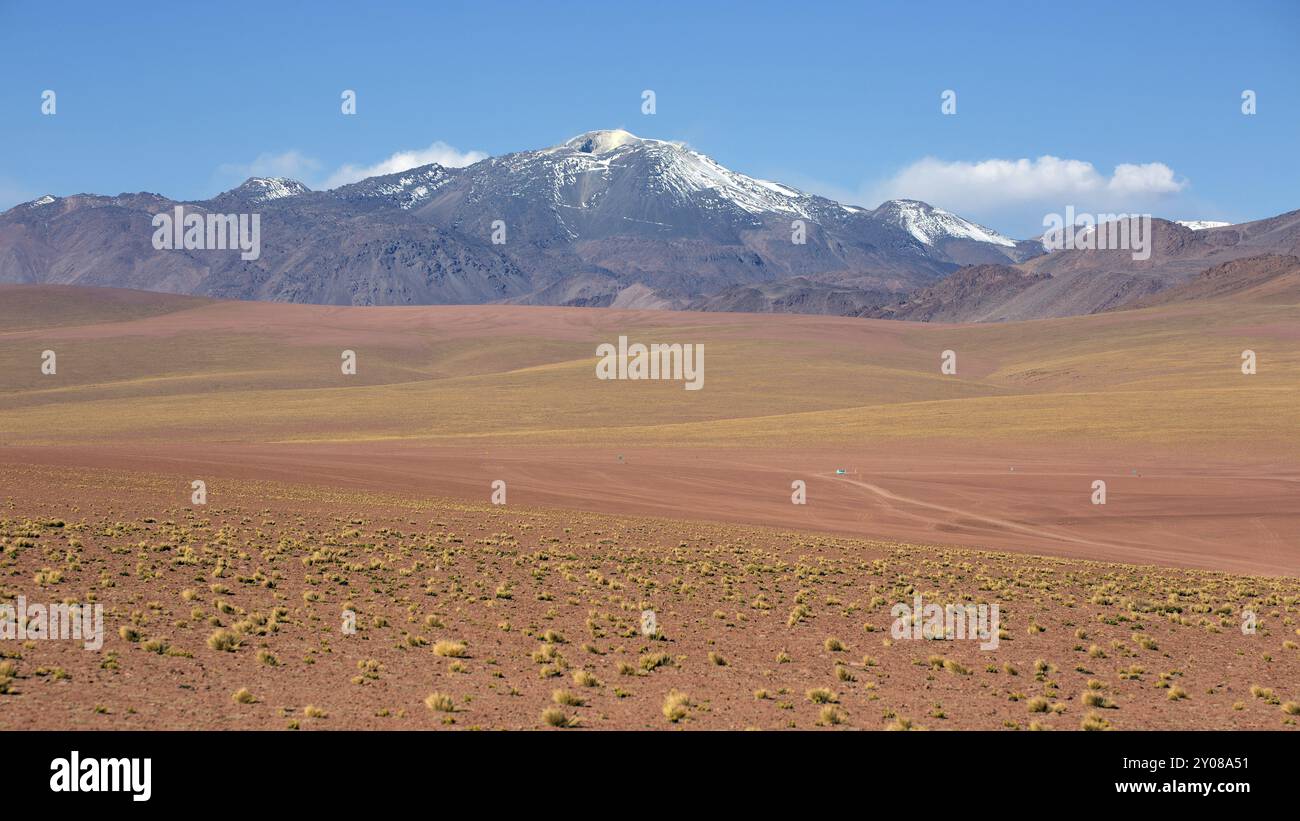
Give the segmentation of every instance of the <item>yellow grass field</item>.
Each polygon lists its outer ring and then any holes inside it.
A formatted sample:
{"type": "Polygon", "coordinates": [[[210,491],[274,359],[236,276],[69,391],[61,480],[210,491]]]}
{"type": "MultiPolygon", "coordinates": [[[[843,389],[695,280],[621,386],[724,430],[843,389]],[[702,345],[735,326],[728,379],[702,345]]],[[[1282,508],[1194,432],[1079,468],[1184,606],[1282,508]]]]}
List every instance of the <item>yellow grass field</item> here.
{"type": "Polygon", "coordinates": [[[93,322],[93,295],[66,292],[49,296],[86,322],[24,329],[33,298],[5,288],[0,310],[0,335],[0,427],[7,445],[170,441],[358,441],[399,438],[465,446],[487,442],[593,445],[813,446],[889,439],[1162,445],[1190,449],[1296,453],[1300,414],[1300,313],[1297,307],[1221,301],[1096,316],[1000,325],[948,326],[803,316],[713,315],[486,307],[338,309],[313,306],[215,303],[175,297],[164,314],[154,298],[134,315],[120,307],[105,308],[103,322],[93,322]],[[595,347],[622,334],[636,340],[704,343],[706,389],[686,392],[677,382],[603,382],[594,378],[595,347]],[[42,376],[38,356],[48,348],[58,353],[58,375],[42,376]],[[1256,350],[1260,372],[1248,377],[1240,373],[1241,351],[1256,350]],[[357,375],[340,374],[342,350],[357,351],[357,375]],[[957,352],[957,375],[939,374],[943,350],[957,352]]]}

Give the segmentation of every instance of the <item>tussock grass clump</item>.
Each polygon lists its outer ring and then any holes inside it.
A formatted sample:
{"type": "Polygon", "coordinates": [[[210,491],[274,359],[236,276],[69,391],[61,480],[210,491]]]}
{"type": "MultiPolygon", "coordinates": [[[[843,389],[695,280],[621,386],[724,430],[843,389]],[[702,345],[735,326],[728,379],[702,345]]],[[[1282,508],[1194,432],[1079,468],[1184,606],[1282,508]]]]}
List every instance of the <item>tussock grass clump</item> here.
{"type": "Polygon", "coordinates": [[[1134,642],[1144,649],[1153,651],[1158,650],[1158,644],[1152,637],[1136,632],[1131,635],[1134,642]]]}
{"type": "Polygon", "coordinates": [[[558,707],[549,707],[544,710],[542,714],[542,722],[551,727],[563,728],[572,727],[577,725],[578,721],[576,717],[570,718],[563,710],[558,707]]]}
{"type": "Polygon", "coordinates": [[[229,630],[223,629],[218,629],[207,638],[207,646],[214,651],[227,652],[234,652],[241,643],[237,634],[229,630]]]}
{"type": "Polygon", "coordinates": [[[559,689],[552,692],[552,699],[557,705],[573,707],[583,706],[586,702],[582,697],[565,690],[559,689]]]}
{"type": "Polygon", "coordinates": [[[825,650],[829,652],[844,652],[846,648],[843,642],[837,638],[833,637],[830,637],[825,640],[824,645],[825,650]]]}
{"type": "Polygon", "coordinates": [[[572,677],[575,685],[583,687],[598,687],[602,686],[602,682],[593,674],[584,670],[575,670],[572,677]]]}
{"type": "Polygon", "coordinates": [[[806,605],[801,603],[796,605],[789,614],[787,620],[787,626],[793,627],[795,626],[810,616],[811,612],[810,608],[806,605]]]}
{"type": "Polygon", "coordinates": [[[820,710],[818,724],[821,726],[835,726],[844,723],[845,718],[843,713],[835,707],[831,705],[826,705],[820,710]]]}
{"type": "Polygon", "coordinates": [[[1255,697],[1270,703],[1276,703],[1276,698],[1273,689],[1252,684],[1250,688],[1250,693],[1255,697]]]}
{"type": "Polygon", "coordinates": [[[563,656],[555,646],[546,644],[542,644],[532,655],[532,661],[540,664],[553,662],[557,662],[563,659],[563,656]]]}
{"type": "Polygon", "coordinates": [[[838,702],[838,696],[831,690],[827,688],[815,688],[807,691],[806,696],[809,701],[818,704],[829,704],[838,702]]]}
{"type": "Polygon", "coordinates": [[[142,637],[139,631],[129,626],[123,625],[118,631],[121,638],[129,642],[139,642],[142,637]]]}
{"type": "Polygon", "coordinates": [[[1095,713],[1089,713],[1081,722],[1081,729],[1088,731],[1100,731],[1109,730],[1111,726],[1107,720],[1095,713]]]}
{"type": "Polygon", "coordinates": [[[460,658],[464,658],[468,656],[468,650],[466,644],[463,642],[443,640],[435,643],[433,650],[434,654],[441,657],[460,658]]]}
{"type": "Polygon", "coordinates": [[[652,671],[660,667],[673,666],[673,659],[666,653],[659,652],[642,655],[639,660],[640,668],[648,672],[652,671]]]}
{"type": "Polygon", "coordinates": [[[328,715],[326,711],[313,705],[308,704],[304,709],[304,715],[309,718],[326,718],[328,715]]]}
{"type": "Polygon", "coordinates": [[[427,708],[432,711],[450,713],[455,711],[455,703],[453,698],[449,695],[438,692],[432,692],[424,701],[427,708]]]}
{"type": "Polygon", "coordinates": [[[251,704],[257,701],[256,697],[246,688],[241,688],[233,694],[232,698],[235,703],[244,704],[251,704]]]}
{"type": "Polygon", "coordinates": [[[958,675],[971,675],[970,669],[955,660],[949,659],[943,660],[943,668],[951,674],[958,675]]]}
{"type": "Polygon", "coordinates": [[[668,693],[663,703],[662,712],[670,722],[677,723],[686,718],[691,702],[689,696],[682,692],[674,690],[668,693]]]}

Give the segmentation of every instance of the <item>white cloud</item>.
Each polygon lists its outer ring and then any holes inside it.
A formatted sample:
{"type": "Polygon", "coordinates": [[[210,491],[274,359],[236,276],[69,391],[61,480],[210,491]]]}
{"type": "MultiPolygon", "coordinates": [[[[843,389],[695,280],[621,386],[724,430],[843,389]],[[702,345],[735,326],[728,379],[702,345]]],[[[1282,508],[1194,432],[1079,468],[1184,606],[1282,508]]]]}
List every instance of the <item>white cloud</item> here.
{"type": "Polygon", "coordinates": [[[1186,188],[1186,181],[1176,181],[1172,170],[1161,162],[1138,165],[1130,164],[1122,164],[1116,167],[1114,173],[1108,183],[1108,190],[1120,194],[1147,195],[1158,195],[1178,192],[1186,188]]]}
{"type": "Polygon", "coordinates": [[[1045,214],[1060,213],[1069,205],[1080,213],[1153,213],[1158,216],[1192,207],[1186,202],[1189,183],[1162,162],[1118,164],[1109,175],[1100,172],[1091,162],[1045,155],[1034,159],[990,159],[979,161],[948,161],[927,157],[910,164],[885,179],[863,185],[854,192],[809,180],[805,188],[845,203],[874,207],[889,199],[918,199],[1015,236],[1037,236],[1045,214]]]}
{"type": "Polygon", "coordinates": [[[925,158],[911,164],[872,189],[875,203],[894,198],[918,199],[953,210],[997,209],[1017,205],[1055,205],[1058,210],[1066,204],[1117,205],[1136,200],[1146,201],[1183,191],[1187,181],[1176,179],[1173,170],[1163,163],[1123,164],[1117,166],[1109,177],[1099,172],[1090,162],[1048,156],[1032,159],[993,159],[976,162],[957,161],[953,162],[925,158]]]}
{"type": "Polygon", "coordinates": [[[319,187],[329,189],[370,177],[401,172],[417,167],[433,163],[448,167],[463,167],[487,158],[488,154],[475,150],[462,152],[444,142],[436,141],[427,148],[397,152],[381,162],[367,166],[345,164],[332,173],[319,187]]]}
{"type": "Polygon", "coordinates": [[[314,190],[326,190],[373,176],[397,173],[431,163],[436,163],[448,167],[463,167],[487,158],[487,154],[478,150],[461,151],[441,141],[437,141],[426,148],[396,152],[386,159],[372,165],[344,164],[328,174],[322,181],[319,177],[322,162],[295,149],[277,153],[267,152],[259,155],[250,163],[229,163],[219,166],[214,176],[218,185],[225,187],[240,183],[250,177],[286,177],[302,181],[314,190]]]}
{"type": "Polygon", "coordinates": [[[289,150],[278,154],[262,153],[249,164],[223,164],[218,169],[218,174],[223,177],[238,178],[240,182],[250,177],[289,177],[300,181],[316,172],[321,165],[318,161],[295,150],[289,150]]]}

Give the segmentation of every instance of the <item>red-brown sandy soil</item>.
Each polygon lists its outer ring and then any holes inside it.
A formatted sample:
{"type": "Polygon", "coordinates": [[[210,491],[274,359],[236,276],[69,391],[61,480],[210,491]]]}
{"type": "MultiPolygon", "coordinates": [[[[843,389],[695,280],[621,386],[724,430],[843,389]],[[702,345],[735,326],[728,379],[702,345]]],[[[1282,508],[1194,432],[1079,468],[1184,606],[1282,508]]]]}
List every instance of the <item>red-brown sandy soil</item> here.
{"type": "Polygon", "coordinates": [[[1249,728],[1294,729],[1300,696],[1300,581],[979,551],[807,534],[752,526],[617,516],[240,480],[213,480],[207,506],[189,505],[187,481],[113,470],[1,467],[0,554],[5,597],[103,604],[107,637],[99,653],[67,640],[6,641],[0,728],[541,728],[550,721],[580,728],[1249,728]],[[928,603],[999,603],[1002,640],[990,651],[969,640],[891,639],[891,607],[918,594],[928,603]],[[655,610],[660,637],[640,635],[643,609],[655,610]],[[357,613],[357,633],[342,631],[344,610],[357,613]],[[682,711],[664,710],[672,692],[685,694],[682,711]],[[1240,630],[1247,610],[1259,620],[1254,635],[1240,630]],[[225,631],[229,649],[211,645],[225,631]]]}
{"type": "Polygon", "coordinates": [[[533,446],[443,447],[407,442],[275,444],[159,444],[140,449],[87,446],[0,449],[0,464],[41,464],[114,468],[214,479],[301,481],[338,487],[487,501],[492,480],[505,480],[511,502],[577,510],[757,524],[878,539],[984,547],[1028,553],[1272,575],[1300,576],[1300,467],[1282,460],[1231,461],[1074,448],[1012,447],[1001,453],[943,443],[790,451],[765,448],[586,448],[533,446]],[[807,482],[807,505],[791,503],[791,483],[798,478],[807,482]],[[1091,504],[1093,479],[1107,482],[1107,504],[1091,504]]]}

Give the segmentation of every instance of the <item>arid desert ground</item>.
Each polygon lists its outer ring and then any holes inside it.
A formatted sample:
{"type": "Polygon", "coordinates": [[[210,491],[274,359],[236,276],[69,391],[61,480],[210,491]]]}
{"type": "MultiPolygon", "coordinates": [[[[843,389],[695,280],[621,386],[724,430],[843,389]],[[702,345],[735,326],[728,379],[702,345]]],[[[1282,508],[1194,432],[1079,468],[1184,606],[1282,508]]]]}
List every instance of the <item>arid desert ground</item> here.
{"type": "Polygon", "coordinates": [[[944,325],[823,317],[515,307],[348,308],[220,301],[88,288],[0,286],[0,600],[103,604],[106,638],[98,653],[68,641],[0,641],[0,728],[863,728],[1295,728],[1300,689],[1300,294],[1250,294],[1077,318],[985,325],[944,325]],[[706,345],[705,386],[595,379],[596,346],[618,338],[706,345]],[[1002,639],[988,651],[972,641],[894,639],[890,608],[920,595],[929,603],[999,605],[1002,639]],[[357,374],[341,373],[341,351],[356,352],[357,374]],[[956,352],[957,373],[940,373],[943,351],[956,352]],[[658,632],[642,635],[643,610],[654,610],[658,632]],[[794,481],[806,483],[807,504],[791,504],[794,481]],[[193,481],[206,482],[207,504],[192,503],[193,481]],[[1257,354],[1257,373],[1241,371],[1245,349],[1257,354]],[[57,372],[41,372],[45,350],[57,353],[57,372]],[[496,480],[508,487],[505,505],[490,500],[496,480]],[[1093,504],[1095,481],[1106,482],[1106,504],[1093,504]]]}

